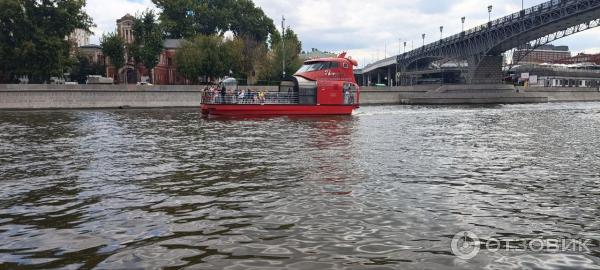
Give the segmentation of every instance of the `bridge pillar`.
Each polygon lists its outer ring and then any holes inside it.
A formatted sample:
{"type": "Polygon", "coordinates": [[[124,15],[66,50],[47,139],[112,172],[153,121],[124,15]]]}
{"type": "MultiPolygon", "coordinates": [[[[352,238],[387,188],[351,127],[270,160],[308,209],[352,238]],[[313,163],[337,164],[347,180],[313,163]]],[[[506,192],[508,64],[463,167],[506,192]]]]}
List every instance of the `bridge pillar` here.
{"type": "Polygon", "coordinates": [[[387,83],[388,87],[392,87],[393,86],[392,83],[393,83],[392,78],[391,69],[389,66],[387,69],[387,83]]]}
{"type": "Polygon", "coordinates": [[[377,73],[377,84],[381,84],[381,74],[378,70],[377,73]]]}
{"type": "Polygon", "coordinates": [[[483,56],[479,61],[472,59],[469,63],[469,69],[468,84],[498,84],[502,83],[503,77],[502,66],[503,56],[483,56]]]}
{"type": "Polygon", "coordinates": [[[400,76],[399,80],[400,84],[400,86],[405,86],[409,85],[409,77],[406,73],[407,71],[407,67],[403,65],[400,65],[399,68],[400,76]]]}

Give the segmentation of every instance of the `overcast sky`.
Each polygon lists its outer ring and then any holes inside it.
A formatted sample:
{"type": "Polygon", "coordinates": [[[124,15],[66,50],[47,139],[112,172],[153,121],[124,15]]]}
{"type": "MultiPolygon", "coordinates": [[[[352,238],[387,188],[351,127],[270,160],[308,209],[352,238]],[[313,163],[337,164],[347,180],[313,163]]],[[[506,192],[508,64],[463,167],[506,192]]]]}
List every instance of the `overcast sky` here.
{"type": "MultiPolygon", "coordinates": [[[[467,17],[465,28],[471,28],[488,21],[487,6],[493,5],[492,18],[507,15],[521,9],[521,0],[348,0],[254,0],[275,22],[276,26],[280,27],[282,14],[286,16],[286,24],[291,26],[301,39],[304,51],[314,48],[336,52],[346,51],[363,65],[385,56],[390,56],[403,50],[400,41],[408,43],[407,50],[422,44],[421,34],[426,33],[426,44],[440,38],[439,26],[444,26],[444,36],[459,32],[461,28],[460,17],[467,17]]],[[[87,11],[98,27],[92,30],[97,34],[91,40],[96,44],[102,33],[114,31],[116,27],[116,20],[127,13],[134,15],[148,8],[155,8],[150,0],[88,0],[87,11]]],[[[570,45],[572,52],[600,53],[600,29],[594,29],[557,41],[554,45],[570,45]]],[[[525,0],[525,6],[532,6],[544,2],[543,0],[525,0]]]]}

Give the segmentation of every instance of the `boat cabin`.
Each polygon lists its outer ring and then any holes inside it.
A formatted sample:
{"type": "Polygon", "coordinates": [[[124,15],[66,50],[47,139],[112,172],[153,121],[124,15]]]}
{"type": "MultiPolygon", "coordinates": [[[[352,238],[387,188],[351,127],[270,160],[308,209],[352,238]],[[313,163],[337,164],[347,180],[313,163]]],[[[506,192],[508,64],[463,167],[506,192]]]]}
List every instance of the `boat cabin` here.
{"type": "Polygon", "coordinates": [[[336,58],[325,58],[309,60],[292,76],[287,80],[282,82],[279,87],[249,88],[240,88],[234,78],[227,78],[220,82],[218,87],[210,89],[203,94],[202,104],[251,105],[264,105],[275,104],[280,105],[284,104],[291,105],[316,106],[329,105],[358,107],[359,101],[359,89],[354,77],[353,68],[358,65],[356,61],[346,57],[342,54],[336,58]]]}

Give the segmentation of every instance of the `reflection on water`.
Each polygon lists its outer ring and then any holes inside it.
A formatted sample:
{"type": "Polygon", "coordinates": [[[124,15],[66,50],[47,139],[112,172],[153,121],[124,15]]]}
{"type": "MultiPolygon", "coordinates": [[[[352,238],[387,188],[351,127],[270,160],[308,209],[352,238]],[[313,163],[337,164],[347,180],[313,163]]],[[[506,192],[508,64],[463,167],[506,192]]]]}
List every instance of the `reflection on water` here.
{"type": "Polygon", "coordinates": [[[450,253],[450,240],[456,232],[469,230],[488,237],[582,237],[600,239],[599,204],[600,156],[600,103],[471,107],[368,107],[351,117],[227,119],[203,119],[197,110],[158,110],[38,112],[0,112],[0,269],[150,269],[155,268],[230,269],[519,269],[523,268],[600,269],[600,253],[546,254],[484,251],[472,261],[460,261],[450,253]]]}

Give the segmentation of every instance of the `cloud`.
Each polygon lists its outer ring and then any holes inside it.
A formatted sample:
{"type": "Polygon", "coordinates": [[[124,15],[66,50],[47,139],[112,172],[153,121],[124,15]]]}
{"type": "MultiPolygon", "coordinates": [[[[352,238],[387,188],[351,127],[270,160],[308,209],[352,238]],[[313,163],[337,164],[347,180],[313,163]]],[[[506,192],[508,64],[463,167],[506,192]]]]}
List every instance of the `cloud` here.
{"type": "Polygon", "coordinates": [[[104,0],[88,0],[85,10],[93,19],[97,26],[91,30],[95,33],[91,40],[92,43],[98,44],[103,34],[116,31],[116,20],[128,13],[134,15],[142,12],[148,9],[155,9],[155,7],[150,0],[104,0]]]}
{"type": "MultiPolygon", "coordinates": [[[[374,0],[367,1],[360,0],[254,0],[257,6],[261,7],[275,22],[280,27],[282,14],[286,16],[286,24],[290,25],[298,34],[306,51],[312,48],[337,52],[346,51],[362,64],[371,62],[379,58],[394,55],[403,50],[402,43],[406,41],[408,50],[422,44],[421,34],[426,33],[426,42],[431,42],[440,38],[439,26],[444,26],[443,36],[458,33],[461,29],[460,17],[467,17],[465,28],[471,28],[487,22],[488,18],[487,6],[493,5],[492,19],[515,12],[521,9],[521,1],[515,0],[374,0]]],[[[88,0],[88,12],[98,25],[97,34],[93,40],[97,40],[102,33],[115,30],[117,19],[128,13],[134,14],[155,6],[148,0],[124,1],[120,0],[88,0]]],[[[600,51],[600,29],[588,31],[560,40],[554,43],[569,45],[574,52],[591,52],[600,51]]],[[[531,6],[546,2],[543,0],[525,0],[525,6],[531,6]]]]}

